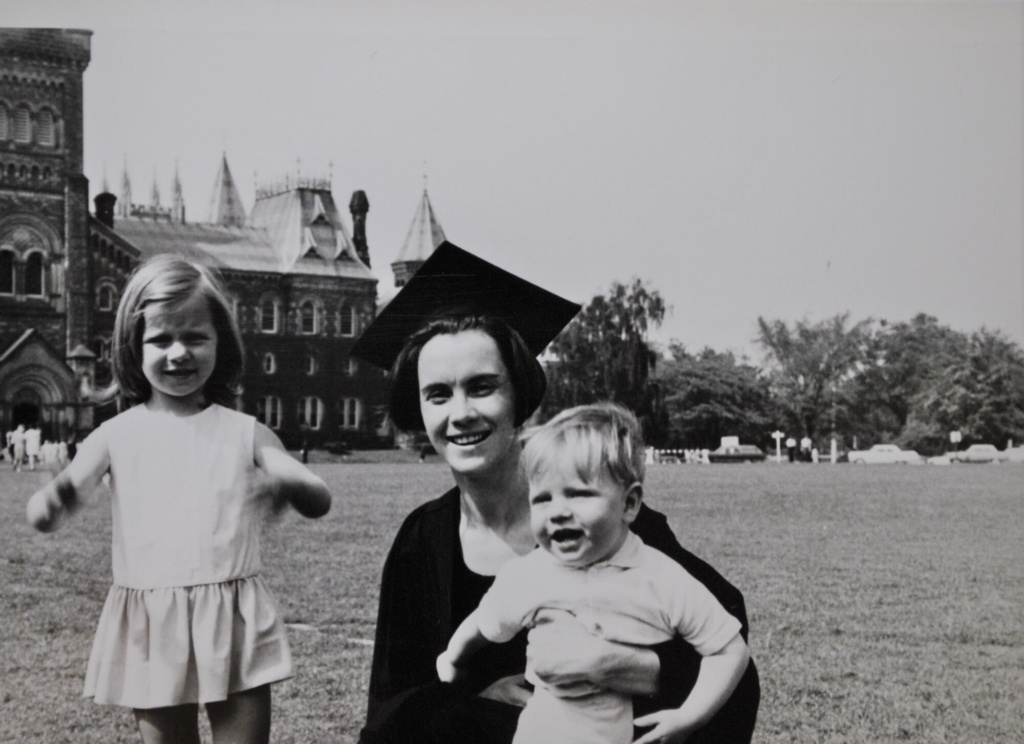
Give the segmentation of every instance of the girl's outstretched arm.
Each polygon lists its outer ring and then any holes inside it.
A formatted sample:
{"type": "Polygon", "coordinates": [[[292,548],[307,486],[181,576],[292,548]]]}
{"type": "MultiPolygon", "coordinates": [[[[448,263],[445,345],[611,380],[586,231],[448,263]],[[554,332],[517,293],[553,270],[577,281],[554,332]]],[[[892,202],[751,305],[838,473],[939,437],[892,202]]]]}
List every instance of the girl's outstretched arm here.
{"type": "Polygon", "coordinates": [[[109,456],[106,441],[100,430],[96,430],[81,443],[72,462],[49,483],[29,498],[26,511],[28,520],[38,531],[49,532],[58,527],[62,513],[74,511],[82,495],[95,489],[109,469],[109,456]]]}
{"type": "Polygon", "coordinates": [[[289,503],[302,515],[309,518],[318,518],[327,513],[331,505],[331,495],[325,483],[286,451],[279,438],[264,424],[257,422],[254,443],[254,456],[256,465],[271,480],[269,485],[275,507],[281,507],[289,503]]]}

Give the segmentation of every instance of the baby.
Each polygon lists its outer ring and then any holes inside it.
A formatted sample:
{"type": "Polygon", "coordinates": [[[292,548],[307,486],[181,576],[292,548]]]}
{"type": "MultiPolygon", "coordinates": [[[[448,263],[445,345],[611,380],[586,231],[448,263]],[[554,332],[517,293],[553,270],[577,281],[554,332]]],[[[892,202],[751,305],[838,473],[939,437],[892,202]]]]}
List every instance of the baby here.
{"type": "MultiPolygon", "coordinates": [[[[680,709],[661,711],[636,720],[636,726],[656,726],[639,741],[686,736],[702,727],[728,699],[748,665],[749,651],[740,633],[740,622],[726,611],[706,588],[669,557],[643,543],[629,528],[641,506],[645,451],[637,418],[621,407],[607,403],[568,409],[542,426],[526,433],[523,457],[529,481],[531,526],[540,548],[505,564],[477,609],[459,626],[436,664],[441,681],[454,681],[468,658],[487,642],[508,642],[524,627],[531,628],[567,613],[595,635],[617,643],[650,646],[680,635],[704,657],[696,684],[680,709]]],[[[545,684],[528,667],[526,677],[536,688],[519,719],[514,744],[632,741],[634,723],[630,696],[589,684],[560,687],[545,684]]]]}

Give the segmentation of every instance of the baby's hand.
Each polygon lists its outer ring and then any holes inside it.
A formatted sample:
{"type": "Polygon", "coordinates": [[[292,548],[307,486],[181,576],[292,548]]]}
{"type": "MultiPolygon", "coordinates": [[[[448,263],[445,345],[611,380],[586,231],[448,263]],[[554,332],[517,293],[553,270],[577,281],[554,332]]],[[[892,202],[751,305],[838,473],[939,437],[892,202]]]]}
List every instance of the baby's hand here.
{"type": "Polygon", "coordinates": [[[636,740],[633,744],[680,744],[685,741],[694,730],[691,722],[685,718],[678,708],[660,711],[635,719],[634,724],[641,728],[654,726],[654,728],[636,740]]]}
{"type": "Polygon", "coordinates": [[[447,650],[439,655],[436,662],[436,668],[440,681],[449,683],[454,682],[459,675],[459,671],[455,665],[451,662],[451,657],[447,650]]]}

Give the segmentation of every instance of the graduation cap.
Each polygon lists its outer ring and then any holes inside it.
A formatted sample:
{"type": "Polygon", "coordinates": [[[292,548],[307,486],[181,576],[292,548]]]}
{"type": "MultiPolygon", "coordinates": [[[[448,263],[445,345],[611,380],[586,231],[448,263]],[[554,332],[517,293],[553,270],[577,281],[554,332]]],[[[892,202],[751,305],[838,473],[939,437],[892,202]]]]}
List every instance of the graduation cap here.
{"type": "Polygon", "coordinates": [[[352,349],[351,354],[384,369],[390,369],[409,337],[431,319],[450,311],[464,311],[501,318],[518,332],[534,355],[539,355],[579,311],[581,307],[488,262],[446,241],[438,247],[365,330],[352,349]]]}

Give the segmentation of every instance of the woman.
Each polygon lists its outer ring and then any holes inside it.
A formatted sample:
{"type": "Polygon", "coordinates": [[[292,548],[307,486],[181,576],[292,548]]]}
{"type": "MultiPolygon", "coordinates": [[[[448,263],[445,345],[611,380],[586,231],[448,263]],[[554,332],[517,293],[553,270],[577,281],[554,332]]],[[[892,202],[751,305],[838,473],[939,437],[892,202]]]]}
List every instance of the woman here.
{"type": "MultiPolygon", "coordinates": [[[[519,428],[540,404],[547,383],[536,357],[579,308],[450,245],[442,244],[366,332],[352,352],[383,367],[393,360],[389,410],[395,425],[408,432],[423,432],[451,470],[456,487],[411,512],[398,532],[384,568],[370,685],[367,723],[361,735],[362,744],[430,742],[508,744],[514,732],[520,707],[530,693],[522,678],[528,656],[539,677],[561,685],[584,679],[634,696],[636,715],[681,704],[699,671],[699,655],[680,640],[650,648],[619,646],[590,635],[572,619],[539,627],[507,644],[491,646],[472,660],[470,679],[456,687],[436,681],[435,658],[444,650],[454,629],[477,605],[502,563],[535,547],[530,530],[526,480],[520,465],[519,428]]],[[[709,566],[679,546],[663,516],[644,506],[632,528],[646,543],[665,552],[705,584],[748,631],[742,595],[709,566]]],[[[759,697],[757,672],[752,662],[735,694],[708,726],[690,741],[745,742],[751,738],[759,697]]]]}

